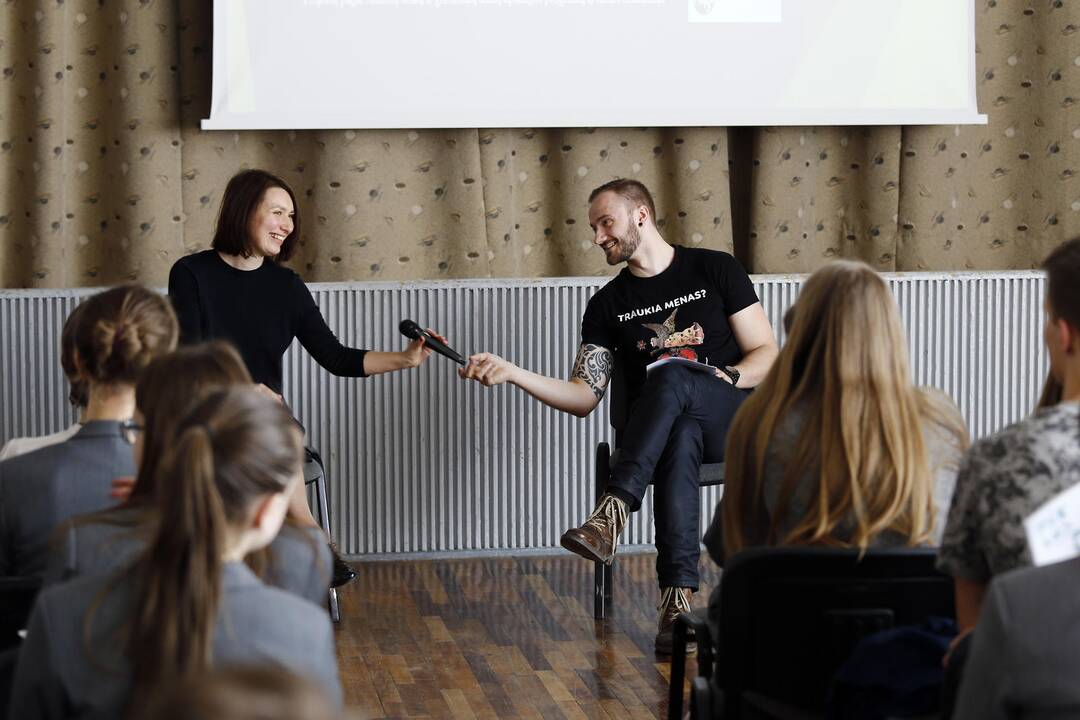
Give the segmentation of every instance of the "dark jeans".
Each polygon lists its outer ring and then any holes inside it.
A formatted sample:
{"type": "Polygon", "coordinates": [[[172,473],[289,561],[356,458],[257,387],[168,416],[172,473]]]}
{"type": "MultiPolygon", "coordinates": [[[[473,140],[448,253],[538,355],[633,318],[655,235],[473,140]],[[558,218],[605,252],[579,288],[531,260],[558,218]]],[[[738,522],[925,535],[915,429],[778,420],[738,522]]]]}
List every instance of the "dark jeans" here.
{"type": "Polygon", "coordinates": [[[685,587],[697,590],[699,579],[698,566],[700,554],[699,519],[700,512],[699,471],[702,462],[722,462],[727,432],[734,414],[750,392],[735,388],[722,379],[675,364],[660,367],[650,375],[631,411],[624,429],[618,458],[607,490],[627,503],[632,511],[638,510],[648,485],[654,482],[655,542],[658,551],[657,572],[660,587],[685,587]]]}

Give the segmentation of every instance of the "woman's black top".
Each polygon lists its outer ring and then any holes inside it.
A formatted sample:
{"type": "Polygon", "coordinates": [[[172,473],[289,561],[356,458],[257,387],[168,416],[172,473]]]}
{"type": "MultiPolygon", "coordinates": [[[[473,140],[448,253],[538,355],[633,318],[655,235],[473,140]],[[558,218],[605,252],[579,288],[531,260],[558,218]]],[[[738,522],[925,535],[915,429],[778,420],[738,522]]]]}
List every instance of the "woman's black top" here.
{"type": "Polygon", "coordinates": [[[278,393],[282,392],[283,356],[293,339],[297,337],[303,346],[321,366],[337,376],[362,377],[365,351],[343,346],[327,325],[306,285],[294,271],[268,260],[255,270],[240,270],[228,264],[212,249],[181,258],[172,267],[169,278],[168,293],[178,316],[182,343],[187,344],[216,339],[227,340],[236,346],[255,382],[262,383],[278,393]]]}

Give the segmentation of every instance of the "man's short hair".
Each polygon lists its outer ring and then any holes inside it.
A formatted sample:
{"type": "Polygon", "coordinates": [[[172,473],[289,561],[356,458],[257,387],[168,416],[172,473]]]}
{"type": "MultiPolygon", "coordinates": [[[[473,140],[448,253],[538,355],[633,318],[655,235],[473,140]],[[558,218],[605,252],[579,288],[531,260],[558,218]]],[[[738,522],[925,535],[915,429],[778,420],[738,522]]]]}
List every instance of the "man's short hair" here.
{"type": "Polygon", "coordinates": [[[591,192],[588,200],[590,204],[600,195],[606,192],[613,192],[631,203],[635,208],[643,205],[648,208],[651,220],[655,223],[656,219],[655,205],[652,195],[643,183],[630,179],[620,178],[601,185],[591,192]]]}
{"type": "Polygon", "coordinates": [[[1074,328],[1080,329],[1080,285],[1077,281],[1080,276],[1080,238],[1075,238],[1057,247],[1044,261],[1042,266],[1047,275],[1047,303],[1052,316],[1063,319],[1074,328]]]}

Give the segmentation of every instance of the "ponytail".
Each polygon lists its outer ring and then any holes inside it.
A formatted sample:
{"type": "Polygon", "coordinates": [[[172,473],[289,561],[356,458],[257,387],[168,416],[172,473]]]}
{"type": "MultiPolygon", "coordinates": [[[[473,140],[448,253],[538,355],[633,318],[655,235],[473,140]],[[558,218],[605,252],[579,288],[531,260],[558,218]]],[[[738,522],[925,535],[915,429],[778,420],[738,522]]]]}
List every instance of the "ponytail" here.
{"type": "Polygon", "coordinates": [[[198,423],[185,429],[176,441],[175,448],[163,462],[158,490],[160,516],[156,535],[135,569],[139,583],[128,649],[133,662],[133,693],[130,706],[138,707],[148,700],[153,691],[164,680],[184,680],[206,671],[210,664],[216,615],[220,594],[222,559],[226,542],[226,515],[215,481],[213,440],[207,427],[198,423]]]}
{"type": "Polygon", "coordinates": [[[224,557],[230,550],[230,534],[249,528],[253,510],[262,498],[286,492],[299,473],[302,454],[301,438],[292,417],[278,404],[246,386],[211,392],[195,404],[176,425],[171,437],[162,439],[163,456],[155,471],[157,525],[144,553],[133,566],[136,586],[134,611],[126,633],[126,651],[134,673],[129,711],[140,712],[165,681],[185,680],[209,670],[221,595],[224,557]]]}

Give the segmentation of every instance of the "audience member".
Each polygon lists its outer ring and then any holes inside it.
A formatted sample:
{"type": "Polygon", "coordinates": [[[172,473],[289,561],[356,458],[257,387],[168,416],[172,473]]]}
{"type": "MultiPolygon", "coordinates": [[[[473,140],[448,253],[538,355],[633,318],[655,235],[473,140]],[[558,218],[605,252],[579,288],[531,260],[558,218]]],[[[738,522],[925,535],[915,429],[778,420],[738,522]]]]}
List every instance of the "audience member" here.
{"type": "Polygon", "coordinates": [[[110,576],[88,576],[44,590],[33,612],[15,674],[10,713],[16,718],[117,717],[142,711],[164,684],[198,677],[209,669],[256,663],[274,663],[317,681],[337,708],[342,700],[330,621],[325,612],[283,591],[263,585],[240,560],[251,551],[268,545],[281,527],[302,459],[301,436],[293,419],[281,405],[248,387],[212,392],[194,406],[178,424],[177,435],[157,467],[157,509],[160,520],[147,547],[132,568],[110,576]]]}
{"type": "Polygon", "coordinates": [[[1080,279],[1080,237],[1057,247],[1044,262],[1047,280],[1045,340],[1050,360],[1052,382],[1061,385],[1059,401],[1004,429],[975,443],[962,463],[937,566],[955,579],[957,616],[962,633],[974,627],[979,616],[984,595],[991,579],[998,574],[1032,564],[1022,521],[1042,504],[1080,480],[1080,443],[1077,436],[1080,417],[1080,279]]]}
{"type": "Polygon", "coordinates": [[[990,584],[966,662],[954,717],[960,720],[1003,720],[1015,718],[1030,720],[1051,720],[1080,717],[1080,614],[1076,598],[1080,591],[1080,558],[1039,568],[1022,568],[996,577],[990,584]]]}
{"type": "Polygon", "coordinates": [[[69,384],[69,401],[79,415],[80,419],[66,429],[45,436],[11,438],[0,450],[0,461],[8,459],[44,447],[62,442],[70,438],[81,428],[81,417],[87,405],[88,395],[86,382],[80,378],[75,358],[75,330],[83,305],[79,304],[68,316],[62,329],[60,363],[66,379],[69,384]]]}
{"type": "Polygon", "coordinates": [[[87,384],[88,398],[81,429],[69,440],[0,462],[0,575],[40,575],[45,569],[49,536],[59,524],[77,514],[100,510],[112,504],[109,492],[113,478],[134,474],[131,419],[134,408],[134,385],[142,371],[155,357],[176,347],[178,328],[173,310],[165,298],[137,284],[107,290],[84,301],[74,333],[74,356],[79,378],[87,384]]]}
{"type": "Polygon", "coordinates": [[[341,715],[326,698],[321,689],[309,680],[277,666],[264,665],[227,668],[176,684],[156,697],[139,720],[340,720],[341,715]]]}
{"type": "MultiPolygon", "coordinates": [[[[765,380],[737,413],[728,437],[725,493],[704,539],[711,556],[719,564],[746,547],[775,545],[820,545],[842,547],[914,546],[937,543],[954,484],[956,467],[968,437],[962,419],[950,400],[938,392],[915,388],[910,381],[907,349],[896,303],[883,279],[863,263],[839,261],[817,270],[805,283],[793,311],[788,339],[765,380]]],[[[719,588],[710,598],[710,620],[719,620],[719,588]]]]}
{"type": "MultiPolygon", "coordinates": [[[[237,352],[225,342],[213,342],[184,347],[157,359],[148,366],[136,386],[134,421],[141,429],[134,446],[138,475],[128,501],[115,508],[75,518],[63,530],[60,542],[52,549],[46,583],[69,579],[80,575],[109,573],[123,567],[142,549],[156,522],[157,468],[174,440],[184,410],[209,392],[237,385],[252,385],[252,380],[237,352]]],[[[253,552],[248,558],[248,564],[268,583],[320,604],[325,601],[331,573],[331,555],[321,528],[297,525],[287,518],[282,530],[267,550],[253,552]]]]}

